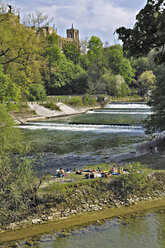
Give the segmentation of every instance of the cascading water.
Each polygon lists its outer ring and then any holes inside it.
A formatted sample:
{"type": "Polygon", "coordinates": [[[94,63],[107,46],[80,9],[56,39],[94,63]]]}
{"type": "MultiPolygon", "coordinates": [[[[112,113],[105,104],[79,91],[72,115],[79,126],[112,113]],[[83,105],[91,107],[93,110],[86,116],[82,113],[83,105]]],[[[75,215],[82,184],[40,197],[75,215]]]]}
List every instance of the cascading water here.
{"type": "Polygon", "coordinates": [[[44,166],[41,170],[54,174],[57,168],[61,167],[72,169],[75,167],[79,168],[89,164],[108,163],[112,161],[118,161],[130,156],[128,153],[132,155],[135,150],[136,145],[146,139],[145,133],[142,127],[142,122],[149,113],[150,115],[150,109],[145,103],[115,103],[107,106],[106,108],[89,111],[85,114],[77,116],[57,119],[53,119],[42,122],[33,122],[20,126],[26,136],[31,142],[33,156],[38,153],[42,153],[44,166]]]}

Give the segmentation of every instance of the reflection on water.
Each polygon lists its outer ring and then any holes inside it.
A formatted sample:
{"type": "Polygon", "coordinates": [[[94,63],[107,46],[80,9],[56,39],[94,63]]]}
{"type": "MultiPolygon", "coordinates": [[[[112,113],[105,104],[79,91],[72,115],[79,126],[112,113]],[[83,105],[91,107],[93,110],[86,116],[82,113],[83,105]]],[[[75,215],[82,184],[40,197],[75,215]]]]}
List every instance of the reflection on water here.
{"type": "Polygon", "coordinates": [[[165,247],[165,208],[156,212],[151,212],[144,215],[123,219],[125,220],[114,219],[107,221],[102,225],[92,225],[73,231],[64,237],[57,237],[57,234],[42,235],[39,239],[39,243],[31,247],[42,248],[112,248],[134,248],[161,248],[165,247]]]}

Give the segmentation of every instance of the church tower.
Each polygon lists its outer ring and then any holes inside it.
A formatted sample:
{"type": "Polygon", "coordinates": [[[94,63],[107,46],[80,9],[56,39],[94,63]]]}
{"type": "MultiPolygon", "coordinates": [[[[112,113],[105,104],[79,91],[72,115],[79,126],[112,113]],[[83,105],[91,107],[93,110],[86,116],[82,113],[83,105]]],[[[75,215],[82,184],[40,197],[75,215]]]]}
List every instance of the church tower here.
{"type": "Polygon", "coordinates": [[[67,29],[67,38],[73,39],[79,46],[79,30],[78,29],[74,29],[73,27],[73,23],[71,29],[67,29]]]}

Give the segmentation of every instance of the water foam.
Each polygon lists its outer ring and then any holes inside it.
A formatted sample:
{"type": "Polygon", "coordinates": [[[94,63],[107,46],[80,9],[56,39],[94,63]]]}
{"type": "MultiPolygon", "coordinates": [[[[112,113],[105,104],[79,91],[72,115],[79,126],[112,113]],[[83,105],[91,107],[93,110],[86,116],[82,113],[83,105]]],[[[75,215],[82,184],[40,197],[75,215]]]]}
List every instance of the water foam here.
{"type": "Polygon", "coordinates": [[[121,111],[114,111],[116,110],[112,111],[104,111],[94,110],[90,110],[86,112],[88,113],[86,114],[120,114],[135,115],[149,115],[153,113],[151,112],[147,111],[141,112],[143,111],[123,111],[125,110],[121,111]]]}
{"type": "Polygon", "coordinates": [[[147,104],[143,103],[112,103],[110,104],[109,104],[105,107],[107,108],[122,109],[150,109],[150,108],[147,104]]]}
{"type": "Polygon", "coordinates": [[[140,126],[136,126],[114,125],[101,125],[83,124],[77,124],[59,123],[42,122],[32,123],[31,121],[31,123],[23,125],[20,125],[19,128],[33,130],[43,130],[41,129],[50,130],[69,131],[76,132],[74,131],[83,132],[95,132],[110,133],[129,132],[133,132],[144,133],[144,129],[140,126]]]}

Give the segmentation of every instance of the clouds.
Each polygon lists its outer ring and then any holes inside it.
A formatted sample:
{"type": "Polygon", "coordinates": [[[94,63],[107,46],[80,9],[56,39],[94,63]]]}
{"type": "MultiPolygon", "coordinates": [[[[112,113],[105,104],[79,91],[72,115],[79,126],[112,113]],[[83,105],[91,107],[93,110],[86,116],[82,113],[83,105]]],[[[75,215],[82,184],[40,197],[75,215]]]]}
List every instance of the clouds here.
{"type": "Polygon", "coordinates": [[[114,39],[113,34],[116,28],[123,26],[129,27],[132,26],[135,20],[135,17],[140,8],[139,5],[141,6],[146,1],[142,0],[104,0],[69,0],[38,0],[34,1],[32,0],[26,1],[15,0],[14,4],[20,8],[21,12],[25,13],[32,12],[35,10],[41,11],[45,14],[47,14],[54,17],[54,22],[57,28],[60,35],[65,36],[65,30],[70,27],[73,22],[74,26],[80,30],[80,38],[84,38],[86,36],[91,37],[89,36],[95,35],[99,36],[102,40],[107,40],[112,44],[114,39]],[[134,5],[131,3],[134,2],[134,5]]]}

